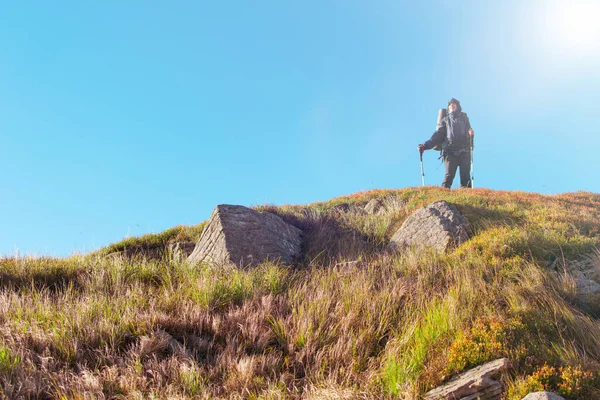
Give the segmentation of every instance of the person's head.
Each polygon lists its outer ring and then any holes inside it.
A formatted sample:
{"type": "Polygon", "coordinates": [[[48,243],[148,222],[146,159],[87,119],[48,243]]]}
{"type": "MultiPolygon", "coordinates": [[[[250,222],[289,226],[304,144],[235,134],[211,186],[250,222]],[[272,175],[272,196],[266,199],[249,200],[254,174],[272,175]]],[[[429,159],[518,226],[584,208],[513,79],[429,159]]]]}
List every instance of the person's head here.
{"type": "Polygon", "coordinates": [[[449,100],[448,105],[448,112],[458,111],[460,112],[461,111],[461,107],[460,103],[457,99],[453,98],[449,100]]]}

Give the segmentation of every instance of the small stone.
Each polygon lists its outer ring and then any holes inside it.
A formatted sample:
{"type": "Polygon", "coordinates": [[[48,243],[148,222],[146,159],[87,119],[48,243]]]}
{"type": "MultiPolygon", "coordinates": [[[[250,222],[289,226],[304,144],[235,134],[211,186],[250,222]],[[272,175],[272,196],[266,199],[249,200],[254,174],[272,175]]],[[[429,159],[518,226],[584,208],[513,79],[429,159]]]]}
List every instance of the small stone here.
{"type": "Polygon", "coordinates": [[[521,400],[565,400],[564,398],[560,396],[550,392],[532,392],[534,393],[530,393],[521,400]]]}
{"type": "Polygon", "coordinates": [[[376,215],[383,211],[383,200],[379,198],[374,198],[368,202],[364,208],[364,210],[367,214],[372,215],[376,215]]]}
{"type": "Polygon", "coordinates": [[[117,252],[110,253],[105,257],[112,259],[119,259],[128,261],[145,259],[146,260],[160,260],[164,257],[165,251],[165,247],[162,245],[151,244],[153,245],[143,245],[128,247],[122,250],[117,252]]]}
{"type": "Polygon", "coordinates": [[[365,266],[365,265],[364,261],[360,260],[353,260],[355,261],[350,261],[340,262],[336,264],[335,265],[336,268],[346,269],[355,268],[360,268],[365,266]]]}
{"type": "Polygon", "coordinates": [[[583,296],[600,294],[600,284],[593,280],[582,277],[579,277],[576,281],[576,286],[578,294],[583,296]]]}
{"type": "Polygon", "coordinates": [[[363,214],[366,212],[361,208],[359,208],[352,204],[346,203],[342,203],[332,207],[329,212],[332,214],[342,215],[345,214],[363,214]]]}
{"type": "Polygon", "coordinates": [[[193,360],[194,358],[191,352],[183,345],[167,332],[163,330],[157,330],[155,333],[155,337],[165,342],[172,352],[172,353],[181,357],[191,359],[193,360]]]}
{"type": "Polygon", "coordinates": [[[397,196],[392,195],[384,198],[375,198],[371,200],[365,205],[364,209],[364,213],[371,215],[382,215],[394,212],[399,210],[405,207],[406,202],[397,196]]]}
{"type": "Polygon", "coordinates": [[[190,256],[194,249],[196,245],[194,242],[184,241],[186,242],[177,242],[169,244],[169,251],[174,259],[186,259],[190,256]]]}

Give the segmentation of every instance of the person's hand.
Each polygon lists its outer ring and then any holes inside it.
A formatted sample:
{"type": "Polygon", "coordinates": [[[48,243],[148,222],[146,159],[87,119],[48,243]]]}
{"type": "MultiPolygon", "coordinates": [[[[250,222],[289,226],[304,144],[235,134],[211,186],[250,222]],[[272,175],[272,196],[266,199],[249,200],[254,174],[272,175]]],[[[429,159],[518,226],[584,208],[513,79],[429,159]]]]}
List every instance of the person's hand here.
{"type": "Polygon", "coordinates": [[[418,147],[418,151],[419,149],[420,154],[424,154],[423,153],[425,150],[425,146],[423,144],[419,144],[418,147]]]}
{"type": "Polygon", "coordinates": [[[469,129],[468,132],[471,137],[474,137],[474,131],[471,129],[469,129]]]}

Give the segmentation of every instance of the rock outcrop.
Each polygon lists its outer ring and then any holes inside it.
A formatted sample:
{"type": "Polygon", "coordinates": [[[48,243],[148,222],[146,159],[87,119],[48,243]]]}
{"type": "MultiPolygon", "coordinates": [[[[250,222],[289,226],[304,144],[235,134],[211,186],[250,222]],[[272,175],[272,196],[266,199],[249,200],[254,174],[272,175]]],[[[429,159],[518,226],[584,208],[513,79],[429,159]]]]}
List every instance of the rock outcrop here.
{"type": "Polygon", "coordinates": [[[560,396],[550,392],[533,392],[535,393],[530,393],[521,400],[565,400],[564,398],[560,396]]]}
{"type": "Polygon", "coordinates": [[[219,205],[213,211],[205,228],[188,261],[194,263],[203,261],[218,264],[226,264],[231,263],[241,266],[254,266],[268,260],[290,264],[300,255],[302,232],[297,228],[285,222],[277,215],[267,212],[254,210],[243,206],[231,205],[219,205]]]}
{"type": "Polygon", "coordinates": [[[486,363],[458,375],[445,384],[434,389],[425,394],[424,399],[429,400],[450,399],[473,400],[477,399],[484,400],[494,400],[500,398],[502,391],[502,387],[501,383],[493,379],[501,372],[509,367],[509,359],[504,358],[486,363]]]}
{"type": "Polygon", "coordinates": [[[472,235],[472,230],[466,218],[454,206],[443,200],[430,204],[416,211],[408,217],[401,227],[392,237],[390,241],[390,250],[398,250],[408,246],[423,247],[430,247],[440,252],[448,252],[458,245],[469,239],[472,235]]]}

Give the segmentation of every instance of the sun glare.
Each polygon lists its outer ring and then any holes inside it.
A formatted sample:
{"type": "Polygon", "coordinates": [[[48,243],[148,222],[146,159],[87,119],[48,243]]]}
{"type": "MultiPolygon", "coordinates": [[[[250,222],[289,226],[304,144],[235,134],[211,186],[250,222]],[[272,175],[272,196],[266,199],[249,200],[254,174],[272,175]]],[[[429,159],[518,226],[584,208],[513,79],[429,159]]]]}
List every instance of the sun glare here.
{"type": "Polygon", "coordinates": [[[548,3],[543,13],[543,33],[546,45],[552,51],[553,55],[561,57],[567,56],[573,58],[600,58],[600,0],[571,0],[548,3]]]}

